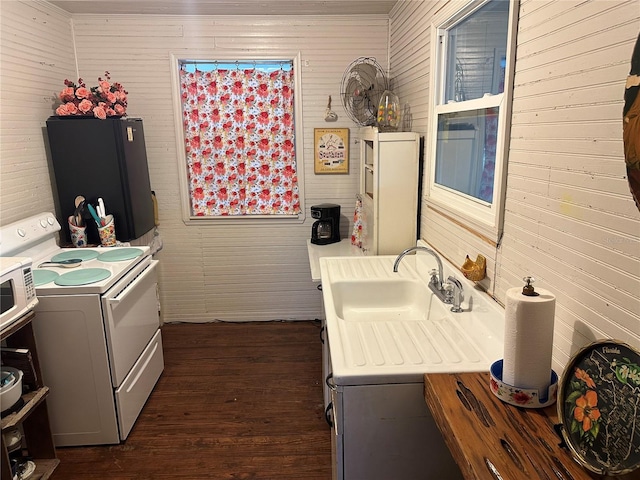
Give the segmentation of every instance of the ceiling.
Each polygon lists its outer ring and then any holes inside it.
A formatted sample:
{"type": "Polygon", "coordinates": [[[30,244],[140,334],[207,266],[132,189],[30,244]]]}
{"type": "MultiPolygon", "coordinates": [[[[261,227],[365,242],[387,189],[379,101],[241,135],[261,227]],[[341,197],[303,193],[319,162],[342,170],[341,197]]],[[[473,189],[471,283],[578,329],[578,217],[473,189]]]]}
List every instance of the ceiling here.
{"type": "Polygon", "coordinates": [[[112,14],[203,15],[332,15],[357,14],[388,14],[398,0],[325,0],[321,1],[307,0],[108,0],[50,0],[51,3],[73,14],[112,14]]]}

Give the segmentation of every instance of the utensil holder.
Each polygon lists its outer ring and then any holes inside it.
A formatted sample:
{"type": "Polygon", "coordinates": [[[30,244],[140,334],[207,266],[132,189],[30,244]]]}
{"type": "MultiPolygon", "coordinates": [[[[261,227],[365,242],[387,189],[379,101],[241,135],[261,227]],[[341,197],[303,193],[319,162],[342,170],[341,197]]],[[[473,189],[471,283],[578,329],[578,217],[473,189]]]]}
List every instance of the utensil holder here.
{"type": "Polygon", "coordinates": [[[106,247],[115,246],[116,244],[116,239],[114,219],[113,215],[110,214],[105,217],[105,225],[98,227],[98,231],[101,244],[106,247]]]}
{"type": "Polygon", "coordinates": [[[87,242],[86,227],[84,226],[81,227],[75,224],[74,216],[68,216],[68,222],[71,239],[73,246],[79,248],[87,246],[87,242]]]}

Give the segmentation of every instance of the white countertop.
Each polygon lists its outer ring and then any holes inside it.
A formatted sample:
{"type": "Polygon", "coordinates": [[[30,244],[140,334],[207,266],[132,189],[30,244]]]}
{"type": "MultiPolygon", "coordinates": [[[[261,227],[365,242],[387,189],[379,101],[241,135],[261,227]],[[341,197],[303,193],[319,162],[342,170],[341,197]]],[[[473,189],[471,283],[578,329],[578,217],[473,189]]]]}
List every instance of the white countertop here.
{"type": "MultiPolygon", "coordinates": [[[[393,383],[422,383],[424,373],[451,373],[475,371],[488,371],[493,362],[503,357],[504,331],[504,309],[484,293],[474,288],[474,283],[458,274],[458,278],[464,287],[463,312],[450,313],[450,306],[441,302],[428,288],[429,274],[421,273],[437,264],[431,255],[418,254],[405,257],[397,272],[392,271],[396,255],[369,256],[334,258],[321,258],[322,295],[325,309],[327,338],[330,346],[333,380],[336,385],[369,385],[393,383]],[[394,283],[403,287],[405,294],[392,287],[394,283]],[[425,301],[416,303],[411,298],[421,299],[425,301]],[[381,289],[390,294],[381,294],[381,289]],[[341,303],[340,311],[335,307],[341,303]]],[[[455,267],[443,259],[445,275],[455,275],[455,267]]]]}
{"type": "Polygon", "coordinates": [[[320,258],[325,257],[352,256],[360,256],[364,254],[361,249],[351,244],[351,238],[346,238],[338,242],[326,245],[320,245],[312,244],[308,238],[307,242],[307,246],[311,271],[312,281],[317,282],[321,282],[320,265],[320,258]]]}

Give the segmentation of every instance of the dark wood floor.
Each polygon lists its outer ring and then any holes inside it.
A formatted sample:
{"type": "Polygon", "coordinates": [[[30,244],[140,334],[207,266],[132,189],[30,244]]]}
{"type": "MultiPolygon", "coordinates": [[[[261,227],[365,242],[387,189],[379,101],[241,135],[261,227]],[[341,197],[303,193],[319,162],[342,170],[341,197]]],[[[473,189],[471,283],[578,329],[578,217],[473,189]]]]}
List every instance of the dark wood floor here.
{"type": "Polygon", "coordinates": [[[131,480],[160,479],[254,479],[258,480],[287,479],[331,479],[330,430],[324,419],[321,380],[321,348],[318,322],[253,322],[247,323],[174,324],[163,326],[165,370],[128,438],[123,444],[112,446],[58,448],[57,453],[61,462],[52,480],[97,479],[131,480]]]}

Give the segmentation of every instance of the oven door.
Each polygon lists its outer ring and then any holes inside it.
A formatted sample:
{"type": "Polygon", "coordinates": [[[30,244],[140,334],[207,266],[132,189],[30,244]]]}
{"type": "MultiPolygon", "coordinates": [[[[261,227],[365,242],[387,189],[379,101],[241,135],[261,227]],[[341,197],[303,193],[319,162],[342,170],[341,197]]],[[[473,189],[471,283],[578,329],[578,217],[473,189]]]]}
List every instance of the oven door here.
{"type": "Polygon", "coordinates": [[[119,387],[159,327],[159,314],[157,294],[157,277],[156,268],[159,261],[153,260],[147,263],[143,261],[129,272],[102,297],[102,304],[104,316],[111,371],[112,383],[115,388],[119,387]]]}

